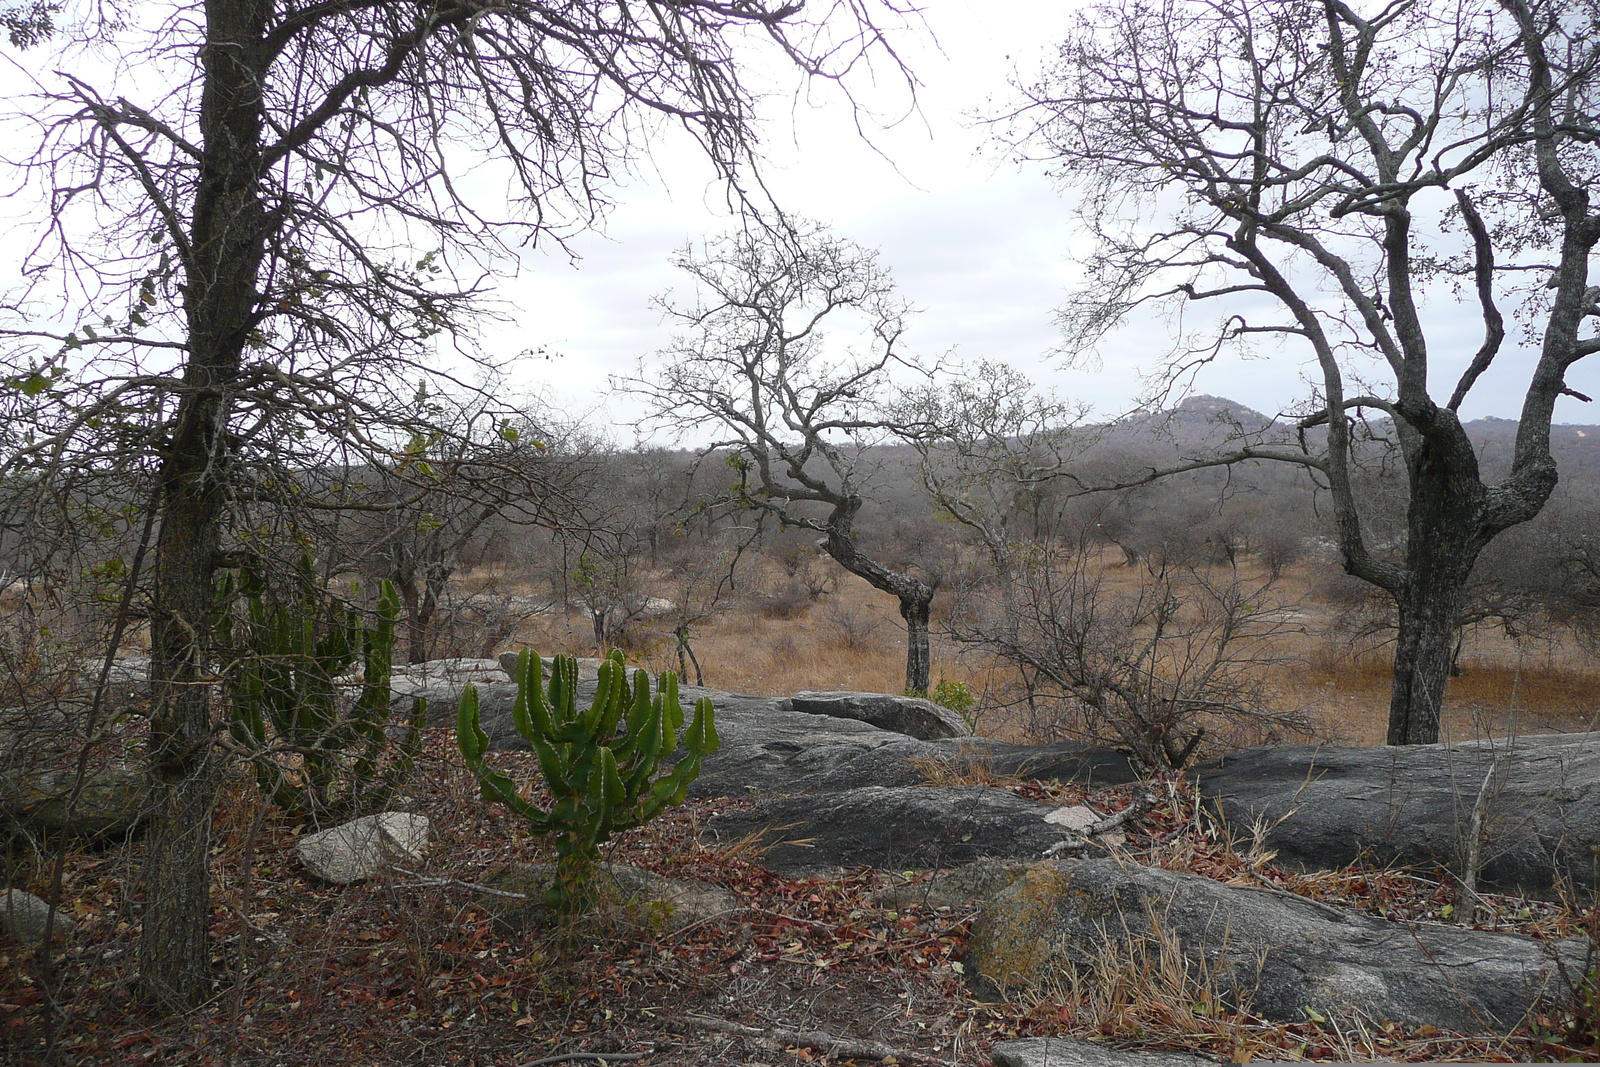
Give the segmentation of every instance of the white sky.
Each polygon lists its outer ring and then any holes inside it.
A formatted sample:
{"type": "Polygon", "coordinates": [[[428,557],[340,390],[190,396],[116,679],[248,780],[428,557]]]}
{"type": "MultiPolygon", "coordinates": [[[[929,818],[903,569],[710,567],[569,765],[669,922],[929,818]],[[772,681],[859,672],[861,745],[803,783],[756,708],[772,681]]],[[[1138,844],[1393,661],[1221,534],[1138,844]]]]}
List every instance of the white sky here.
{"type": "MultiPolygon", "coordinates": [[[[1166,323],[1152,319],[1124,329],[1103,344],[1099,369],[1068,369],[1051,352],[1061,341],[1051,318],[1073,280],[1072,253],[1085,247],[1066,203],[1037,167],[1022,170],[985,145],[986,134],[969,116],[1001,109],[1010,98],[1007,78],[1015,69],[1028,79],[1039,69],[1079,5],[1078,0],[925,0],[925,18],[940,48],[924,33],[904,33],[894,43],[921,82],[920,113],[862,137],[840,94],[821,88],[798,100],[789,92],[774,93],[765,132],[767,183],[787,211],[829,223],[838,234],[879,250],[905,296],[921,309],[907,340],[921,354],[1005,360],[1070,400],[1087,401],[1104,417],[1127,411],[1141,390],[1141,370],[1151,368],[1171,343],[1166,323]]],[[[637,406],[606,394],[609,380],[669,343],[671,333],[650,298],[681,282],[667,260],[683,244],[729,226],[721,191],[691,148],[667,141],[651,149],[652,172],[613,192],[617,205],[600,232],[575,240],[578,263],[559,253],[530,252],[497,293],[510,322],[486,324],[482,342],[501,359],[537,348],[560,355],[516,364],[511,378],[516,392],[542,393],[577,413],[587,411],[620,442],[630,442],[637,406]]],[[[1223,395],[1263,411],[1280,411],[1308,393],[1302,354],[1288,349],[1253,361],[1222,359],[1194,384],[1197,391],[1223,395]]],[[[1529,355],[1509,347],[1463,410],[1466,416],[1516,416],[1529,355]]],[[[1479,343],[1477,317],[1444,304],[1433,309],[1434,356],[1442,379],[1464,363],[1479,343]]],[[[886,118],[904,113],[904,85],[886,76],[880,91],[859,80],[853,85],[858,102],[886,118]]],[[[1557,421],[1600,423],[1600,408],[1562,400],[1557,421]]],[[[1575,389],[1600,395],[1600,357],[1570,377],[1575,389]]],[[[0,90],[23,88],[22,68],[4,66],[0,90]]],[[[8,283],[15,266],[0,267],[8,283]]]]}
{"type": "MultiPolygon", "coordinates": [[[[842,100],[824,93],[814,109],[785,97],[775,102],[766,132],[769,185],[788,212],[827,221],[838,234],[879,250],[905,296],[922,309],[907,339],[921,353],[1002,360],[1107,416],[1127,411],[1141,390],[1141,372],[1166,350],[1170,333],[1161,321],[1124,329],[1102,346],[1099,369],[1068,369],[1050,352],[1061,341],[1051,316],[1072,280],[1071,252],[1082,247],[1066,202],[1036,167],[1020,168],[991,148],[970,113],[995,111],[1009,99],[1008,75],[1036,72],[1079,5],[1073,2],[926,0],[925,17],[941,49],[923,35],[899,40],[899,50],[922,83],[919,115],[862,141],[842,100]]],[[[671,332],[649,298],[680,282],[667,259],[686,242],[727,226],[718,193],[687,153],[657,152],[656,164],[665,178],[620,190],[603,235],[588,235],[574,245],[582,260],[570,266],[563,257],[530,256],[501,293],[516,309],[517,327],[488,335],[489,348],[504,357],[541,344],[560,354],[554,360],[528,362],[512,378],[519,387],[543,391],[579,411],[600,405],[609,375],[624,373],[668,342],[671,332]]],[[[1289,349],[1256,360],[1226,359],[1209,369],[1194,387],[1271,413],[1306,395],[1302,355],[1289,349]]],[[[1532,360],[1507,346],[1496,372],[1479,383],[1462,414],[1516,417],[1524,380],[1515,371],[1532,360]]],[[[1477,318],[1440,306],[1431,332],[1441,376],[1466,363],[1479,341],[1477,318]]],[[[601,420],[624,442],[635,410],[626,399],[610,397],[601,420]]],[[[1600,423],[1600,408],[1563,399],[1556,421],[1600,423]]],[[[1590,395],[1600,392],[1600,367],[1580,367],[1569,383],[1590,395]]],[[[899,93],[878,100],[858,91],[858,99],[897,114],[899,93]]]]}

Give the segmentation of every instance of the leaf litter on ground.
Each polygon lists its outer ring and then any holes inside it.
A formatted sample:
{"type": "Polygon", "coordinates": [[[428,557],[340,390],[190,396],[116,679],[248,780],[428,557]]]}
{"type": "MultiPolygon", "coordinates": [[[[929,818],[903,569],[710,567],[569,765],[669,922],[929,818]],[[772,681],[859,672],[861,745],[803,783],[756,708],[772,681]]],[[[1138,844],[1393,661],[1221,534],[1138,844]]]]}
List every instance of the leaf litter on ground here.
{"type": "MultiPolygon", "coordinates": [[[[0,1061],[41,1064],[48,1046],[62,1063],[255,1065],[336,1062],[349,1067],[510,1067],[581,1052],[609,1054],[651,1066],[873,1061],[783,1041],[819,1033],[861,1048],[888,1046],[922,1062],[985,1065],[994,1042],[1027,1036],[1076,1036],[1126,1047],[1200,1052],[1221,1058],[1431,1061],[1597,1058],[1598,1049],[1563,1045],[1560,1018],[1537,1017],[1513,1036],[1486,1039],[1356,1020],[1273,1024],[1213,1003],[1189,1003],[1151,995],[1094,1012],[1086,1002],[987,1003],[975,996],[960,968],[976,907],[878,906],[881,892],[927,878],[858,868],[829,877],[785,879],[759,865],[760,845],[716,848],[699,843],[697,829],[717,812],[751,806],[748,797],[693,801],[613,843],[607,860],[719,885],[740,899],[742,911],[668,936],[633,930],[602,931],[579,953],[561,953],[545,932],[502,928],[468,890],[398,876],[341,888],[312,880],[293,859],[297,827],[259,809],[247,783],[237,783],[219,810],[212,929],[217,994],[189,1016],[167,1020],[145,1013],[135,998],[139,846],[64,854],[62,906],[81,924],[49,957],[9,943],[0,949],[0,1061]],[[723,1030],[668,1025],[690,1015],[727,1024],[723,1030]]],[[[1444,922],[1451,891],[1434,873],[1366,868],[1300,875],[1224,840],[1198,811],[1191,787],[1180,778],[1164,784],[1167,801],[1138,820],[1124,857],[1241,884],[1262,884],[1400,921],[1444,922]]],[[[545,843],[526,837],[500,807],[482,804],[441,730],[432,736],[411,797],[438,829],[424,873],[475,884],[502,865],[549,860],[545,843]]],[[[1474,925],[1550,938],[1578,932],[1578,912],[1550,902],[1489,896],[1474,925]]],[[[1114,813],[1132,801],[1135,787],[1099,789],[1018,779],[1004,784],[1024,797],[1114,813]]],[[[496,757],[523,774],[532,774],[531,755],[508,753],[496,757]]],[[[37,882],[51,856],[33,865],[37,882]]]]}

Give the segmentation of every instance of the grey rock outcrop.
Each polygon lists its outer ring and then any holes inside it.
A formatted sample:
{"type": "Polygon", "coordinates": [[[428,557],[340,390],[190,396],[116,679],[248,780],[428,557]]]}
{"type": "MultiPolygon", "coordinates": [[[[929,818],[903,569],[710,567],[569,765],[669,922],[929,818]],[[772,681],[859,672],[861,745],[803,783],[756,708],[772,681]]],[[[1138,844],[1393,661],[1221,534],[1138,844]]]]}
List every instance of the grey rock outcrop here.
{"type": "Polygon", "coordinates": [[[332,828],[300,838],[296,845],[296,858],[312,873],[323,880],[337,884],[348,884],[373,878],[395,863],[418,863],[429,839],[430,821],[423,815],[398,812],[385,812],[353,820],[332,828]]]}
{"type": "Polygon", "coordinates": [[[46,901],[30,893],[16,889],[9,889],[0,894],[0,922],[11,936],[22,943],[31,945],[40,943],[44,938],[48,924],[56,937],[70,932],[77,926],[71,917],[56,909],[53,923],[49,922],[51,909],[46,901]]]}
{"type": "Polygon", "coordinates": [[[74,771],[49,769],[0,774],[0,823],[9,822],[29,832],[50,835],[66,835],[95,841],[122,837],[144,817],[148,795],[147,780],[143,771],[127,768],[107,768],[89,772],[74,799],[77,775],[74,771]]]}
{"type": "Polygon", "coordinates": [[[103,658],[96,657],[85,658],[79,665],[79,675],[86,697],[99,684],[103,672],[105,676],[105,690],[102,696],[102,710],[113,712],[145,701],[149,694],[149,676],[151,660],[147,655],[117,655],[107,671],[103,658]]]}
{"type": "Polygon", "coordinates": [[[802,691],[791,698],[791,706],[796,712],[855,720],[922,740],[935,740],[970,736],[973,732],[959,714],[929,700],[893,695],[843,691],[835,692],[802,691]]]}
{"type": "Polygon", "coordinates": [[[1015,745],[977,737],[925,741],[850,719],[838,719],[796,712],[787,699],[748,697],[686,687],[685,701],[708,695],[716,707],[722,749],[706,759],[703,773],[690,789],[694,795],[705,796],[837,791],[869,786],[921,785],[933,773],[958,777],[982,771],[1022,777],[1083,781],[1105,786],[1135,782],[1137,774],[1125,753],[1074,743],[1039,746],[1015,745]]]}
{"type": "MultiPolygon", "coordinates": [[[[622,922],[656,933],[677,933],[692,926],[724,918],[744,909],[738,898],[723,888],[698,881],[667,877],[630,865],[605,863],[598,869],[599,901],[597,907],[601,921],[612,924],[622,922]]],[[[479,903],[498,924],[515,931],[541,925],[551,918],[542,898],[555,877],[555,865],[550,863],[507,866],[490,873],[482,884],[501,892],[521,894],[525,900],[486,892],[479,897],[479,903]]]]}
{"type": "Polygon", "coordinates": [[[727,812],[710,820],[708,831],[724,842],[736,841],[751,833],[768,827],[767,843],[783,841],[765,853],[761,863],[780,874],[798,876],[841,867],[869,866],[889,871],[956,867],[984,858],[1037,859],[1065,833],[1044,819],[1054,807],[1021,798],[1006,790],[980,786],[914,786],[889,788],[872,786],[818,795],[787,796],[761,800],[751,812],[727,812]]]}
{"type": "Polygon", "coordinates": [[[1557,877],[1584,890],[1600,889],[1600,733],[1525,736],[1508,741],[1372,748],[1293,745],[1248,749],[1196,768],[1202,792],[1236,832],[1247,837],[1258,820],[1266,829],[1265,841],[1281,861],[1305,869],[1337,869],[1365,854],[1377,864],[1417,864],[1459,869],[1472,810],[1487,777],[1490,781],[1479,884],[1487,888],[1547,894],[1557,877]]]}
{"type": "MultiPolygon", "coordinates": [[[[595,681],[598,677],[598,669],[602,662],[599,658],[587,657],[577,659],[580,681],[595,681]]],[[[507,678],[514,679],[520,653],[516,651],[508,651],[500,654],[498,658],[499,666],[507,678]]],[[[546,678],[553,664],[553,657],[541,657],[546,678]]]]}
{"type": "MultiPolygon", "coordinates": [[[[1127,784],[1138,777],[1127,756],[1115,750],[1070,743],[1040,746],[1016,745],[976,738],[924,741],[850,719],[838,719],[794,711],[790,699],[750,696],[685,685],[680,694],[686,709],[702,696],[713,699],[722,748],[706,759],[703,771],[691,787],[692,796],[709,796],[836,791],[871,785],[912,785],[926,781],[926,769],[942,768],[958,775],[982,769],[1005,775],[1090,782],[1099,785],[1127,784]]],[[[517,689],[511,684],[479,685],[480,722],[494,749],[519,750],[527,748],[511,719],[517,689]]],[[[453,725],[459,691],[429,692],[428,723],[435,726],[453,725]]],[[[579,702],[592,698],[594,680],[579,680],[579,702]]]]}
{"type": "Polygon", "coordinates": [[[1211,1058],[1178,1053],[1125,1051],[1082,1040],[1065,1038],[1031,1038],[994,1044],[991,1055],[994,1067],[1198,1067],[1218,1062],[1211,1058]]]}
{"type": "Polygon", "coordinates": [[[460,696],[466,685],[473,684],[482,690],[491,685],[508,686],[510,680],[496,659],[443,659],[418,664],[396,665],[391,678],[391,693],[395,704],[403,711],[409,710],[411,698],[422,698],[428,701],[428,723],[433,724],[453,723],[460,696]]]}
{"type": "Polygon", "coordinates": [[[1541,999],[1563,994],[1552,953],[1564,952],[1574,971],[1582,953],[1576,940],[1552,945],[1524,937],[1423,924],[1408,925],[1348,912],[1278,891],[1232,886],[1198,876],[1104,860],[1041,863],[991,900],[974,928],[966,966],[989,990],[1055,986],[1069,967],[1092,977],[1109,965],[1157,964],[1163,952],[1180,954],[1191,978],[1266,1019],[1285,1022],[1303,1021],[1309,1008],[1327,1016],[1358,1011],[1370,1019],[1472,1032],[1515,1027],[1541,999]]]}

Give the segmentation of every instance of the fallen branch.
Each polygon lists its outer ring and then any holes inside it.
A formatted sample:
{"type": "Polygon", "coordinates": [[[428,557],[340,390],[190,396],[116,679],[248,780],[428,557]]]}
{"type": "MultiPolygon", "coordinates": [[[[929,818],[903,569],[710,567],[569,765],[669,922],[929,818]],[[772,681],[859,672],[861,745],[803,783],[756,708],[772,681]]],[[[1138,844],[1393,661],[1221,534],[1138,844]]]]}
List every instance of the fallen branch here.
{"type": "Polygon", "coordinates": [[[606,1063],[634,1061],[641,1059],[650,1054],[649,1051],[630,1053],[604,1053],[589,1051],[581,1051],[546,1057],[517,1064],[516,1067],[543,1067],[554,1064],[590,1060],[606,1063]]]}
{"type": "Polygon", "coordinates": [[[1122,826],[1129,822],[1140,818],[1158,805],[1162,798],[1157,790],[1149,789],[1133,799],[1125,808],[1094,823],[1086,831],[1088,836],[1099,835],[1122,826]]]}
{"type": "MultiPolygon", "coordinates": [[[[449,877],[426,876],[402,867],[396,866],[391,868],[414,879],[393,888],[429,888],[450,887],[461,888],[480,893],[508,899],[523,900],[531,899],[528,894],[498,889],[490,886],[449,877]]],[[[584,1053],[588,1056],[599,1055],[595,1053],[584,1053]]],[[[552,1060],[534,1062],[560,1062],[552,1060]]]]}
{"type": "Polygon", "coordinates": [[[696,1016],[660,1016],[662,1022],[670,1029],[678,1031],[696,1029],[724,1033],[742,1038],[774,1051],[783,1051],[796,1046],[814,1049],[824,1053],[849,1058],[910,1061],[937,1065],[941,1067],[958,1067],[951,1062],[910,1050],[896,1048],[879,1042],[845,1039],[820,1031],[791,1031],[773,1028],[765,1029],[747,1026],[732,1021],[696,1016]]]}
{"type": "Polygon", "coordinates": [[[1092,839],[1140,818],[1158,805],[1162,798],[1156,789],[1148,789],[1133,799],[1124,809],[1100,819],[1088,826],[1079,837],[1063,839],[1050,846],[1045,853],[1046,857],[1066,851],[1079,851],[1094,843],[1092,839]]]}

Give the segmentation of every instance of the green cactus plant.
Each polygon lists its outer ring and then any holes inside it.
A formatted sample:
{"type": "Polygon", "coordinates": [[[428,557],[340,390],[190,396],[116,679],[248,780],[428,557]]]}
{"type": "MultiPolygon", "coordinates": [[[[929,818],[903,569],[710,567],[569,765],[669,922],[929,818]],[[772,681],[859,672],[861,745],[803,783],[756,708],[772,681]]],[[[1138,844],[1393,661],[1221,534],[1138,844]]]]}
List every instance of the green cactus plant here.
{"type": "Polygon", "coordinates": [[[457,739],[467,765],[478,779],[484,799],[506,805],[526,820],[531,833],[556,835],[557,877],[545,900],[554,912],[573,918],[591,909],[596,901],[595,877],[600,847],[612,834],[640,826],[668,807],[681,804],[705,757],[719,748],[711,700],[700,698],[686,731],[676,673],[663,672],[653,697],[647,671],[637,671],[630,687],[624,653],[615,650],[600,666],[596,695],[590,707],[580,712],[576,706],[577,662],[569,656],[556,656],[546,687],[541,658],[525,649],[518,658],[513,723],[535,753],[552,800],[548,810],[523,795],[509,776],[486,765],[488,739],[480,724],[476,687],[467,687],[458,706],[457,739]],[[670,771],[657,776],[659,761],[677,750],[681,742],[686,753],[670,771]]]}
{"type": "Polygon", "coordinates": [[[287,814],[322,826],[381,810],[411,773],[421,745],[426,701],[414,700],[406,728],[393,740],[388,732],[391,709],[391,678],[400,598],[390,581],[380,584],[376,623],[368,626],[351,607],[318,593],[308,561],[303,561],[299,597],[291,604],[268,602],[260,582],[246,575],[237,591],[226,581],[220,594],[243,609],[223,612],[218,643],[230,661],[226,687],[231,700],[230,735],[249,755],[262,794],[287,814]],[[363,671],[360,691],[353,699],[340,693],[339,678],[359,663],[363,671]]]}

